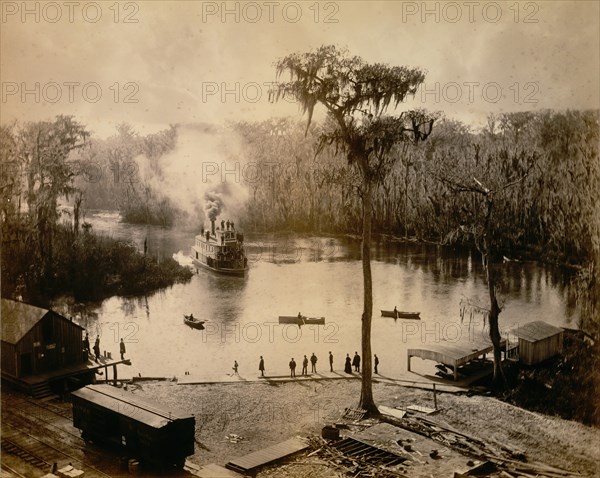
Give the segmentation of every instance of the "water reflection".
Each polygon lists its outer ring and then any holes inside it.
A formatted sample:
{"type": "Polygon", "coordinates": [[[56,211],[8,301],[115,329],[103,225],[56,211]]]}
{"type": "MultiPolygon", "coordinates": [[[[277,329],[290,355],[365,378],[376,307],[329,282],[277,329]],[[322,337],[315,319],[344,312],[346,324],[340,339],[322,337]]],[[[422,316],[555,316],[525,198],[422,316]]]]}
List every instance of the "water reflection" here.
{"type": "MultiPolygon", "coordinates": [[[[362,266],[360,260],[361,240],[350,237],[316,237],[292,234],[246,234],[246,242],[251,264],[246,278],[222,276],[203,269],[197,270],[189,283],[176,285],[146,297],[109,299],[99,304],[76,304],[63,299],[54,305],[71,315],[92,334],[101,334],[103,348],[116,354],[119,338],[128,337],[127,351],[134,364],[125,374],[160,376],[182,375],[189,370],[201,373],[229,371],[234,359],[240,363],[240,373],[255,373],[260,355],[264,356],[270,373],[286,373],[290,356],[300,357],[315,352],[323,364],[330,349],[336,358],[336,368],[343,368],[343,356],[360,349],[360,320],[362,309],[362,266]],[[306,315],[326,317],[326,326],[298,327],[278,325],[278,315],[295,315],[300,311],[306,315]],[[193,330],[183,324],[183,313],[206,320],[205,330],[193,330]]],[[[423,343],[454,339],[451,334],[486,333],[481,318],[474,317],[472,322],[461,323],[459,311],[463,298],[484,306],[489,302],[480,255],[476,251],[425,244],[409,244],[374,240],[372,255],[374,317],[372,337],[373,348],[387,374],[402,373],[406,367],[406,348],[423,343]],[[422,321],[396,321],[378,316],[380,309],[391,309],[395,306],[400,310],[421,311],[422,321]]],[[[543,320],[555,325],[574,326],[578,314],[564,284],[569,276],[559,269],[528,262],[507,262],[501,268],[499,291],[504,307],[500,318],[502,330],[534,320],[543,320]]],[[[195,233],[115,223],[104,215],[97,220],[88,216],[95,230],[141,244],[146,237],[150,250],[168,258],[178,251],[188,253],[195,233]]]]}

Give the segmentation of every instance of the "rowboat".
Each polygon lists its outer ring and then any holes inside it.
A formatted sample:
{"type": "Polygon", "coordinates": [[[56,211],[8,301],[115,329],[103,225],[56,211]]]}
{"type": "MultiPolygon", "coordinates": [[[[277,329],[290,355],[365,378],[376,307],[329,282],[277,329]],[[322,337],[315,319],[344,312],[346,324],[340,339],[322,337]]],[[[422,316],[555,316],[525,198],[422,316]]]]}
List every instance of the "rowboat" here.
{"type": "Polygon", "coordinates": [[[203,331],[204,327],[203,325],[205,321],[204,320],[200,320],[188,315],[184,315],[184,323],[189,326],[203,331]]]}
{"type": "Polygon", "coordinates": [[[294,316],[279,316],[279,323],[282,324],[308,325],[312,324],[317,325],[325,325],[325,317],[314,317],[300,316],[302,317],[294,316]]]}
{"type": "Polygon", "coordinates": [[[392,311],[385,310],[381,310],[382,317],[386,317],[397,318],[407,319],[420,320],[420,312],[414,312],[398,311],[390,310],[392,311]]]}

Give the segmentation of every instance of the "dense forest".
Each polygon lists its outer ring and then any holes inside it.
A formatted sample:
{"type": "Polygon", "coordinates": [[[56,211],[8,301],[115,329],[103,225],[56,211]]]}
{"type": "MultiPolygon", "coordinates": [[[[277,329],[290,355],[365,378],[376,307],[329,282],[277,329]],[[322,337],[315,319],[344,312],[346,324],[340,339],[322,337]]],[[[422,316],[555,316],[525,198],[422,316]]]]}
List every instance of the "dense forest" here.
{"type": "Polygon", "coordinates": [[[98,300],[116,294],[124,295],[148,293],[176,282],[190,280],[191,272],[171,259],[161,261],[140,252],[132,244],[94,235],[90,224],[85,221],[83,208],[90,192],[77,187],[78,182],[88,185],[95,184],[82,170],[76,158],[90,152],[90,134],[82,125],[69,116],[58,116],[55,120],[0,127],[2,176],[0,186],[2,203],[1,218],[2,248],[1,252],[2,296],[21,299],[34,304],[45,305],[53,297],[64,294],[72,295],[76,300],[98,300]]]}
{"type": "MultiPolygon", "coordinates": [[[[396,159],[377,184],[373,202],[373,232],[414,240],[450,244],[471,241],[465,229],[477,224],[484,212],[476,193],[457,193],[458,177],[472,177],[490,187],[521,179],[496,197],[492,227],[497,252],[510,258],[530,258],[572,265],[579,270],[576,281],[586,330],[598,334],[598,318],[600,233],[597,192],[600,188],[599,127],[598,111],[544,111],[490,115],[486,127],[476,132],[461,122],[446,118],[438,119],[428,140],[417,145],[402,141],[392,153],[396,159]]],[[[63,241],[83,241],[86,236],[79,233],[85,209],[118,209],[126,222],[193,226],[183,204],[162,184],[168,172],[164,158],[177,156],[180,126],[143,137],[129,125],[119,125],[115,135],[105,139],[94,138],[72,118],[59,117],[53,122],[2,126],[2,165],[3,292],[13,268],[23,269],[9,245],[29,229],[39,237],[37,248],[30,244],[45,265],[45,258],[56,256],[48,230],[52,225],[69,230],[74,237],[63,241]],[[16,211],[30,211],[28,225],[14,220],[16,211]],[[72,209],[62,210],[60,204],[70,204],[72,209]]],[[[247,230],[260,231],[290,230],[311,233],[359,233],[361,229],[360,177],[336,148],[319,145],[319,139],[330,125],[313,122],[309,128],[299,120],[282,118],[259,122],[238,122],[219,129],[205,124],[199,129],[203,139],[220,135],[221,141],[210,147],[211,154],[222,147],[222,157],[241,164],[239,176],[223,178],[240,182],[247,194],[236,221],[247,230]],[[236,155],[224,147],[222,143],[236,143],[236,155]]],[[[199,193],[214,184],[203,185],[197,176],[199,193]]]]}
{"type": "MultiPolygon", "coordinates": [[[[475,197],[455,195],[443,179],[453,171],[472,171],[482,183],[497,184],[525,175],[525,179],[501,198],[496,206],[496,235],[502,238],[507,255],[531,252],[566,262],[579,263],[592,255],[596,227],[599,129],[597,112],[546,112],[539,113],[520,113],[491,116],[485,129],[475,134],[460,122],[446,119],[437,122],[429,139],[416,147],[404,142],[397,152],[397,161],[379,186],[373,208],[373,231],[443,243],[451,241],[457,227],[471,219],[475,197]]],[[[290,229],[312,232],[360,232],[360,197],[353,193],[358,186],[356,174],[347,167],[344,158],[329,150],[315,158],[320,126],[312,127],[304,137],[305,124],[284,120],[260,123],[240,123],[233,126],[244,139],[249,162],[256,164],[259,172],[246,179],[251,192],[245,225],[257,230],[290,229]]]]}

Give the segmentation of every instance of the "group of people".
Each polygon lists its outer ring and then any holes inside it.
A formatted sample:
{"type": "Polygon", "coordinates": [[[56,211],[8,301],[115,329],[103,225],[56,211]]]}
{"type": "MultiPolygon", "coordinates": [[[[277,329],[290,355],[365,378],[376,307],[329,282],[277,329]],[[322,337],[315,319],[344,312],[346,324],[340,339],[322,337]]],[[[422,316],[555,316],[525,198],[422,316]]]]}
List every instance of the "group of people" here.
{"type": "MultiPolygon", "coordinates": [[[[313,352],[310,358],[311,368],[311,373],[317,373],[316,366],[318,359],[313,352]]],[[[305,354],[302,363],[302,375],[308,375],[308,366],[309,360],[305,354]]],[[[289,363],[290,373],[290,377],[296,377],[295,368],[296,370],[296,363],[293,357],[289,363]]],[[[332,360],[332,356],[330,351],[330,360],[332,360]]],[[[330,361],[330,366],[332,363],[330,361]]]]}
{"type": "MultiPolygon", "coordinates": [[[[344,371],[350,374],[354,372],[360,373],[361,356],[356,351],[352,360],[348,354],[346,355],[344,371]]],[[[305,377],[308,373],[308,364],[311,363],[311,373],[317,373],[316,364],[317,366],[318,358],[313,352],[309,359],[305,354],[302,363],[302,370],[301,375],[305,377]]],[[[290,377],[295,379],[297,363],[293,357],[292,357],[288,365],[290,370],[290,377]]],[[[265,367],[265,362],[263,356],[260,356],[258,369],[260,372],[262,377],[264,377],[265,367]]],[[[374,358],[374,373],[378,375],[379,358],[375,353],[374,358]]],[[[330,350],[328,360],[329,358],[330,372],[334,371],[333,365],[334,359],[332,352],[330,350]]],[[[238,364],[235,360],[233,369],[235,375],[238,375],[238,364]]]]}
{"type": "MultiPolygon", "coordinates": [[[[97,335],[94,346],[93,345],[93,350],[96,362],[100,361],[99,360],[100,354],[100,339],[99,335],[97,335]]],[[[89,335],[87,332],[83,341],[83,350],[89,354],[91,353],[92,349],[90,349],[90,342],[89,335]]]]}
{"type": "MultiPolygon", "coordinates": [[[[97,363],[99,363],[100,353],[100,337],[101,336],[97,335],[93,349],[94,356],[97,363]]],[[[90,344],[89,334],[87,332],[83,341],[83,351],[89,355],[91,353],[90,344]]],[[[124,355],[126,352],[126,347],[122,337],[120,340],[119,347],[121,359],[122,360],[124,359],[124,355]]]]}
{"type": "MultiPolygon", "coordinates": [[[[345,361],[344,371],[352,375],[354,366],[354,372],[360,373],[360,368],[361,358],[357,351],[351,360],[349,354],[347,354],[345,361]]],[[[318,361],[318,357],[313,352],[309,359],[305,354],[302,363],[302,371],[301,376],[305,376],[308,375],[308,364],[311,363],[311,373],[317,373],[316,365],[318,361]]],[[[297,363],[293,357],[292,357],[288,365],[290,370],[290,377],[295,379],[297,363]]],[[[263,356],[260,356],[258,368],[263,378],[266,368],[263,356]]],[[[374,356],[374,373],[378,375],[379,358],[375,353],[374,356]]],[[[334,358],[332,352],[329,350],[329,359],[330,371],[334,372],[333,364],[334,358]]],[[[239,375],[238,368],[240,367],[236,359],[232,368],[233,372],[232,376],[235,375],[239,375]]]]}

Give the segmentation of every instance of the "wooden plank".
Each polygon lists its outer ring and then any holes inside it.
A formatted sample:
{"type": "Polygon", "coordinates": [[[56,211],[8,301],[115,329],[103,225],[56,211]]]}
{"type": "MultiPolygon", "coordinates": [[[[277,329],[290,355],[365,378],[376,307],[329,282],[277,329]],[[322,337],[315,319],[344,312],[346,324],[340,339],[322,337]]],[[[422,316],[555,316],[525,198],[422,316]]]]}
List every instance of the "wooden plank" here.
{"type": "Polygon", "coordinates": [[[213,463],[214,464],[203,465],[199,470],[195,471],[195,475],[201,478],[240,478],[241,475],[233,471],[227,469],[218,465],[213,463]]]}
{"type": "Polygon", "coordinates": [[[401,419],[402,418],[406,415],[405,411],[392,408],[385,406],[378,406],[379,410],[384,414],[389,415],[393,417],[401,419]]]}
{"type": "Polygon", "coordinates": [[[434,413],[438,410],[427,407],[415,405],[411,405],[407,407],[407,410],[409,410],[427,414],[428,415],[434,413]]]}
{"type": "Polygon", "coordinates": [[[238,470],[249,471],[273,462],[308,448],[308,444],[303,440],[299,438],[293,438],[288,440],[256,452],[234,459],[226,464],[227,468],[238,470]]]}

